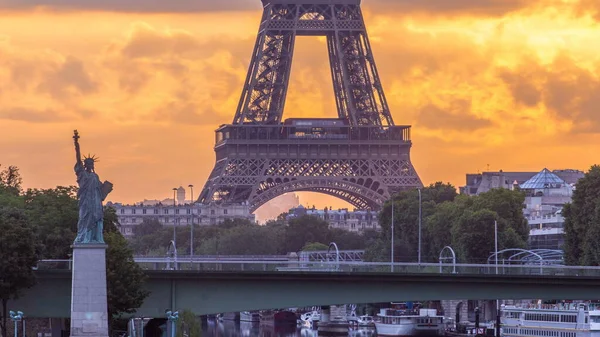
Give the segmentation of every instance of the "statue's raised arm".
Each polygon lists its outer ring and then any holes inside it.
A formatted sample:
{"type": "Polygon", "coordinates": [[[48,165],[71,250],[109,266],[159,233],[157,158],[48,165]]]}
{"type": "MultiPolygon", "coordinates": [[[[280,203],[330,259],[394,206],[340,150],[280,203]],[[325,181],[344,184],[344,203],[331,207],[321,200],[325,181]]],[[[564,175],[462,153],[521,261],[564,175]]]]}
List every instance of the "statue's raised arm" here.
{"type": "Polygon", "coordinates": [[[80,146],[78,141],[80,137],[77,130],[74,130],[74,134],[73,136],[76,154],[76,162],[75,167],[77,171],[78,166],[79,167],[83,168],[83,165],[81,157],[80,146]]]}
{"type": "Polygon", "coordinates": [[[78,233],[74,244],[104,243],[103,236],[103,224],[104,212],[102,202],[112,190],[112,184],[106,180],[103,184],[94,170],[95,162],[98,159],[93,156],[87,156],[82,160],[78,139],[80,138],[76,129],[73,136],[76,154],[75,172],[77,176],[77,182],[79,186],[77,194],[79,206],[78,233]]]}

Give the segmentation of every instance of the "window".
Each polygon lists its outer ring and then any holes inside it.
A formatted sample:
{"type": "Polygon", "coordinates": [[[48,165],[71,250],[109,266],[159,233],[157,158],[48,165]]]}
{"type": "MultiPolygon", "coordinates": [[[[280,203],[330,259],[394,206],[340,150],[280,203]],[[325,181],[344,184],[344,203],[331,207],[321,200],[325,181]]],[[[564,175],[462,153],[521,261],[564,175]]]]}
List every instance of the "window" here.
{"type": "Polygon", "coordinates": [[[153,212],[154,210],[154,214],[159,214],[159,213],[158,209],[154,209],[153,212]]]}
{"type": "Polygon", "coordinates": [[[187,209],[186,212],[187,214],[191,214],[191,209],[187,209]]]}
{"type": "Polygon", "coordinates": [[[223,212],[223,214],[227,215],[228,213],[227,209],[224,209],[223,212]]]}
{"type": "Polygon", "coordinates": [[[169,210],[168,209],[164,209],[164,214],[169,214],[169,210]]]}
{"type": "Polygon", "coordinates": [[[179,209],[175,209],[175,214],[179,214],[179,209]]]}
{"type": "Polygon", "coordinates": [[[136,209],[132,209],[132,214],[136,214],[136,209]]]}
{"type": "Polygon", "coordinates": [[[146,211],[148,210],[144,209],[142,210],[143,214],[146,214],[148,212],[146,211]]]}
{"type": "Polygon", "coordinates": [[[124,209],[120,209],[120,214],[125,214],[125,210],[124,209]]]}

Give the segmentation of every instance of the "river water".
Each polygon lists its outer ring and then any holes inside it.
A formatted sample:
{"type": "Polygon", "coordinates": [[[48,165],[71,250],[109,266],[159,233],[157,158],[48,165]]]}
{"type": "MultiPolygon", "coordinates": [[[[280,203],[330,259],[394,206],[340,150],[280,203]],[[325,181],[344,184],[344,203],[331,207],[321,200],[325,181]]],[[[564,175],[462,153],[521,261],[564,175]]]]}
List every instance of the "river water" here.
{"type": "MultiPolygon", "coordinates": [[[[202,337],[318,337],[317,330],[302,328],[298,328],[294,326],[288,327],[284,327],[247,322],[235,322],[225,320],[221,322],[216,322],[213,320],[209,320],[203,324],[202,337]]],[[[374,328],[355,328],[349,330],[349,337],[377,337],[374,328]]]]}

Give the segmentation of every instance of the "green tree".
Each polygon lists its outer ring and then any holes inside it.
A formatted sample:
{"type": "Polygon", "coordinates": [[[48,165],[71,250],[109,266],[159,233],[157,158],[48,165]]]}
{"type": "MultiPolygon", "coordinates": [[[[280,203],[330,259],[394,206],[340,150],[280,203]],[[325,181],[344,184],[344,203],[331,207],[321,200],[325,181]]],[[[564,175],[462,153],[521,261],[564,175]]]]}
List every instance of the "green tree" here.
{"type": "Polygon", "coordinates": [[[26,192],[23,197],[25,201],[25,211],[31,222],[41,249],[40,254],[41,258],[46,259],[64,259],[69,257],[72,251],[70,247],[74,240],[77,231],[78,209],[78,205],[76,197],[77,189],[74,187],[62,187],[60,186],[53,189],[31,189],[26,192]]]}
{"type": "Polygon", "coordinates": [[[565,262],[570,265],[600,265],[600,258],[598,252],[600,243],[600,239],[597,235],[600,231],[597,227],[600,227],[600,165],[594,165],[590,169],[577,183],[571,203],[564,206],[562,213],[565,218],[565,243],[564,247],[565,257],[565,262]]]}
{"type": "Polygon", "coordinates": [[[307,242],[328,242],[329,236],[329,224],[325,221],[315,216],[304,215],[290,220],[285,232],[284,249],[286,253],[293,252],[297,252],[301,250],[307,242]]]}
{"type": "MultiPolygon", "coordinates": [[[[502,228],[512,228],[517,235],[521,238],[523,244],[527,242],[529,231],[528,223],[523,214],[523,208],[526,195],[522,192],[499,188],[496,188],[479,195],[474,198],[472,208],[475,210],[482,210],[486,209],[491,210],[497,213],[499,217],[499,221],[502,222],[502,228]]],[[[516,247],[505,247],[508,248],[518,248],[516,247]]]]}
{"type": "Polygon", "coordinates": [[[425,227],[425,219],[434,213],[436,204],[454,200],[457,194],[454,185],[437,182],[421,189],[421,205],[419,205],[419,193],[417,189],[402,191],[392,196],[391,200],[387,201],[379,215],[379,223],[382,229],[382,238],[387,239],[389,243],[391,239],[392,199],[394,203],[394,228],[395,250],[394,248],[395,261],[416,261],[418,256],[419,220],[419,206],[421,206],[421,243],[422,259],[426,257],[426,252],[432,249],[428,247],[429,239],[425,227]]]}
{"type": "Polygon", "coordinates": [[[457,258],[464,263],[485,263],[490,253],[494,251],[495,247],[493,222],[498,220],[498,214],[493,211],[487,209],[477,210],[478,211],[467,210],[459,217],[452,229],[452,247],[456,250],[457,258]]]}
{"type": "Polygon", "coordinates": [[[22,290],[31,287],[35,282],[35,278],[33,272],[33,268],[36,264],[38,259],[35,248],[35,241],[33,232],[28,224],[26,216],[22,210],[12,207],[0,207],[0,250],[0,291],[0,298],[2,306],[0,325],[2,336],[7,336],[7,304],[8,300],[18,298],[22,290]]]}
{"type": "Polygon", "coordinates": [[[302,251],[319,251],[328,250],[329,246],[325,244],[318,242],[308,242],[310,243],[306,243],[302,249],[302,251]]]}
{"type": "Polygon", "coordinates": [[[198,318],[190,309],[185,309],[180,314],[179,319],[177,323],[177,337],[201,337],[201,326],[198,318]]]}
{"type": "Polygon", "coordinates": [[[142,237],[147,235],[151,235],[163,229],[163,225],[155,218],[144,218],[141,224],[135,226],[133,231],[135,238],[142,237]]]}
{"type": "Polygon", "coordinates": [[[144,289],[144,284],[146,277],[140,266],[134,261],[132,251],[128,246],[127,240],[116,230],[105,227],[104,238],[108,246],[106,254],[107,284],[108,313],[110,318],[112,327],[115,320],[120,318],[123,313],[133,313],[142,305],[144,300],[150,293],[144,289]]]}
{"type": "Polygon", "coordinates": [[[435,206],[434,213],[424,220],[424,235],[426,242],[424,253],[428,261],[436,261],[441,251],[444,247],[452,244],[452,228],[456,221],[460,216],[469,206],[471,198],[467,196],[459,196],[453,201],[446,201],[435,206]]]}

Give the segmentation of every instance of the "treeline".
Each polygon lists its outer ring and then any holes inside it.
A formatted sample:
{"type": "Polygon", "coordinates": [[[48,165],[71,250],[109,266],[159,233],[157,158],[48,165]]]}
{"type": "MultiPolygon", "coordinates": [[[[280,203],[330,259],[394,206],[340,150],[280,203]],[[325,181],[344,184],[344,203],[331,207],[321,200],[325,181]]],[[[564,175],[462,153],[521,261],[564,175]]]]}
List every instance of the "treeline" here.
{"type": "MultiPolygon", "coordinates": [[[[0,257],[0,298],[3,310],[0,310],[0,329],[5,330],[7,314],[4,310],[9,299],[17,298],[27,288],[34,284],[35,278],[32,267],[38,266],[38,260],[47,259],[71,259],[72,245],[77,233],[78,212],[77,187],[58,187],[51,189],[22,189],[22,179],[16,166],[10,166],[0,172],[0,257]]],[[[118,229],[118,219],[113,208],[104,208],[104,239],[108,246],[106,254],[107,260],[107,287],[109,322],[111,326],[122,313],[133,313],[142,303],[148,293],[143,286],[144,277],[143,270],[134,262],[132,252],[127,242],[118,229]]]]}
{"type": "MultiPolygon", "coordinates": [[[[525,196],[522,192],[505,189],[495,189],[477,196],[458,195],[454,186],[438,182],[421,190],[421,262],[438,262],[440,252],[446,246],[451,246],[457,255],[457,263],[485,263],[495,247],[494,234],[494,222],[497,221],[499,250],[507,248],[526,248],[529,229],[522,212],[525,196]]],[[[382,231],[379,240],[366,251],[367,259],[375,261],[390,261],[391,244],[392,201],[394,205],[394,253],[396,262],[414,262],[418,261],[419,213],[419,194],[417,190],[409,190],[397,194],[385,204],[379,218],[382,231]]]]}
{"type": "MultiPolygon", "coordinates": [[[[494,221],[498,222],[499,248],[526,248],[529,230],[523,214],[524,193],[499,188],[475,197],[458,195],[454,186],[438,182],[422,189],[422,219],[421,262],[438,262],[439,253],[446,246],[451,246],[456,252],[458,261],[465,263],[485,263],[490,253],[494,251],[494,221]]],[[[329,242],[335,242],[341,250],[365,249],[367,261],[390,261],[391,245],[391,201],[387,201],[379,215],[380,231],[369,230],[362,233],[357,233],[329,227],[328,223],[315,216],[304,216],[285,221],[285,214],[265,225],[257,225],[243,219],[227,220],[217,226],[194,226],[193,251],[197,255],[275,255],[304,250],[327,249],[329,242]]],[[[393,196],[394,208],[395,262],[416,262],[418,258],[418,235],[419,201],[417,189],[399,193],[393,196]]],[[[135,254],[157,256],[166,254],[170,242],[174,235],[172,226],[162,226],[157,220],[146,219],[134,229],[134,236],[129,240],[135,254]]],[[[175,229],[176,242],[178,254],[186,255],[190,253],[191,227],[183,226],[175,229]]]]}
{"type": "MultiPolygon", "coordinates": [[[[335,242],[339,248],[345,250],[366,248],[378,239],[379,233],[373,230],[360,234],[340,229],[331,229],[327,222],[313,216],[303,216],[293,219],[286,223],[282,215],[278,220],[268,222],[266,225],[258,225],[246,220],[241,219],[227,220],[220,224],[212,226],[194,226],[193,254],[205,255],[280,255],[303,250],[314,250],[327,249],[330,242],[335,242]]],[[[163,226],[155,219],[145,219],[141,224],[134,228],[134,237],[129,241],[136,254],[143,255],[162,255],[166,254],[169,243],[173,240],[174,230],[172,226],[163,226]]],[[[176,243],[178,254],[188,255],[190,251],[191,230],[190,226],[175,228],[176,243]]]]}

